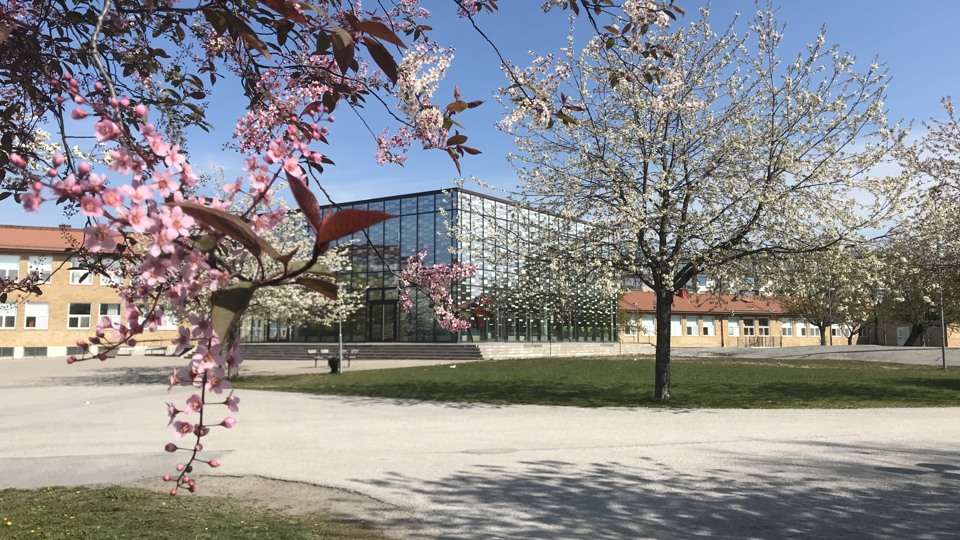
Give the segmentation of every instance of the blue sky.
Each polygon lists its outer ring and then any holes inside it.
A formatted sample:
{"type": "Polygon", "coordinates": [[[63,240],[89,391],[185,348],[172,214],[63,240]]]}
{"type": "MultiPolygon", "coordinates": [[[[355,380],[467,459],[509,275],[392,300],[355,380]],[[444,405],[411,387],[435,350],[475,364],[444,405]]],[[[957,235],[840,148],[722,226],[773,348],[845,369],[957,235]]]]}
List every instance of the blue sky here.
{"type": "MultiPolygon", "coordinates": [[[[887,104],[891,119],[919,122],[942,115],[941,97],[960,94],[960,30],[955,26],[960,19],[960,3],[953,0],[931,0],[923,3],[883,0],[781,0],[774,3],[780,21],[787,24],[782,49],[783,57],[790,58],[815,38],[822,25],[827,27],[827,42],[855,55],[860,65],[867,65],[876,57],[889,68],[890,77],[887,104]]],[[[514,148],[510,137],[499,132],[494,125],[504,112],[492,97],[504,80],[495,53],[464,20],[457,19],[449,1],[424,1],[433,11],[434,40],[457,47],[452,69],[434,101],[441,104],[452,98],[453,86],[459,85],[464,100],[485,99],[485,105],[458,117],[470,139],[467,144],[483,151],[480,156],[468,156],[462,160],[463,174],[509,190],[515,183],[515,174],[504,157],[514,148]]],[[[348,108],[336,112],[337,121],[330,126],[332,144],[326,152],[338,165],[326,168],[323,185],[338,202],[450,187],[459,176],[450,159],[442,152],[413,149],[405,167],[376,165],[374,140],[348,108]]],[[[542,13],[539,0],[500,0],[500,13],[478,16],[478,24],[500,48],[507,58],[525,66],[528,50],[546,54],[565,45],[569,26],[564,12],[542,13]]],[[[221,147],[230,137],[234,121],[243,111],[242,96],[230,80],[218,83],[208,114],[218,128],[211,134],[200,132],[190,138],[191,163],[206,172],[222,166],[228,180],[240,173],[243,158],[221,147]]],[[[738,10],[747,18],[756,10],[753,0],[714,0],[710,17],[716,29],[724,28],[738,10]]],[[[34,225],[83,224],[82,218],[67,219],[50,203],[38,214],[11,213],[4,222],[34,225]]],[[[688,13],[687,20],[696,18],[695,10],[704,2],[677,0],[688,13]]],[[[372,124],[377,133],[384,127],[372,124]]],[[[480,189],[468,182],[470,189],[480,189]]]]}

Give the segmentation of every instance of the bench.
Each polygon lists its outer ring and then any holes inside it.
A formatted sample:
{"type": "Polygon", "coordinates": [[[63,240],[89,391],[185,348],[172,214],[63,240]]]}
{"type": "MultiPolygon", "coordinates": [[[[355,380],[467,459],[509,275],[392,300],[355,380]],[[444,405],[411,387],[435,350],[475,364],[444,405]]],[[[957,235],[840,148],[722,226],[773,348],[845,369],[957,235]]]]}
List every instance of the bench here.
{"type": "Polygon", "coordinates": [[[329,349],[319,349],[319,351],[316,349],[307,349],[307,353],[313,356],[315,363],[314,368],[318,367],[318,362],[324,357],[329,354],[329,349]]]}
{"type": "Polygon", "coordinates": [[[144,353],[146,355],[159,355],[164,356],[167,352],[167,346],[146,346],[144,353]]]}
{"type": "MultiPolygon", "coordinates": [[[[329,349],[307,349],[307,353],[313,356],[315,363],[314,368],[318,367],[319,361],[325,358],[332,372],[339,373],[339,369],[334,369],[334,363],[340,358],[336,355],[329,356],[329,349]]],[[[352,360],[358,357],[359,353],[359,349],[354,348],[344,352],[343,359],[347,361],[348,366],[350,366],[352,360]]]]}

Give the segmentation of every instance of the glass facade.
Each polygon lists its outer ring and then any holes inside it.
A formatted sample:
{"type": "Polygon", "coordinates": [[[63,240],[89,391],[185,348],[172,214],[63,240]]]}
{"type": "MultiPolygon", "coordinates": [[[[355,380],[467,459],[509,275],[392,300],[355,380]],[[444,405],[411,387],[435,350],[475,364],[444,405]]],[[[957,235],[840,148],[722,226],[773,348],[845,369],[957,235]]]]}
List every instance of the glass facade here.
{"type": "Polygon", "coordinates": [[[343,241],[352,243],[350,270],[341,275],[341,282],[353,290],[366,289],[366,306],[344,323],[344,339],[350,341],[527,341],[569,340],[604,341],[616,339],[615,298],[590,285],[592,279],[564,268],[564,253],[569,249],[586,249],[575,242],[588,225],[519,206],[514,203],[459,189],[454,189],[344,204],[339,207],[380,210],[397,216],[343,241]],[[485,300],[484,314],[473,317],[474,326],[467,334],[453,335],[436,324],[428,298],[416,292],[412,295],[413,308],[410,313],[403,313],[397,302],[396,276],[405,259],[424,247],[427,251],[426,264],[459,262],[475,264],[479,269],[473,277],[457,286],[453,297],[461,307],[485,300]]]}
{"type": "MultiPolygon", "coordinates": [[[[597,285],[601,280],[566,267],[568,251],[589,249],[577,242],[589,225],[461,189],[452,189],[340,204],[339,209],[380,210],[396,216],[337,243],[349,245],[349,266],[338,274],[340,285],[354,291],[365,291],[364,307],[343,321],[343,340],[352,342],[539,341],[608,341],[616,339],[616,299],[597,285]],[[437,325],[427,296],[417,292],[411,293],[412,309],[406,314],[398,304],[397,275],[406,258],[426,247],[425,264],[474,263],[479,269],[473,277],[455,287],[454,300],[465,309],[473,302],[485,301],[483,313],[471,318],[474,325],[470,331],[456,336],[437,325]]],[[[306,337],[298,328],[287,332],[272,328],[265,340],[326,341],[336,339],[336,328],[306,337]]],[[[326,207],[321,209],[324,214],[337,209],[326,207]]]]}

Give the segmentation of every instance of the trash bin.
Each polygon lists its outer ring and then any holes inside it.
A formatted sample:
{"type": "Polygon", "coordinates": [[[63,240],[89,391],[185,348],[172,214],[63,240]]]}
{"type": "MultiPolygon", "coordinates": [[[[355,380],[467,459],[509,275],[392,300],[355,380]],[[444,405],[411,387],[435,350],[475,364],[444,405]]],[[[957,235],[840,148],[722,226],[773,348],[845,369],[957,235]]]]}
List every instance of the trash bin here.
{"type": "Polygon", "coordinates": [[[336,356],[331,356],[328,360],[328,366],[330,367],[331,373],[337,374],[341,373],[341,360],[336,356]]]}

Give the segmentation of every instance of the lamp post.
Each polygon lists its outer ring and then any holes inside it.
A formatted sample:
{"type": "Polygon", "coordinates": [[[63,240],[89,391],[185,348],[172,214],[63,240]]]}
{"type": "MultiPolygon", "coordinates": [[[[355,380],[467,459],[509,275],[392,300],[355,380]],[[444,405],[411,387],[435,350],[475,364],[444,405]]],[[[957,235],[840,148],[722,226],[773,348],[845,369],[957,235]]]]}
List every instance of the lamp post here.
{"type": "Polygon", "coordinates": [[[636,302],[631,302],[631,304],[635,310],[635,322],[634,324],[636,332],[635,337],[635,342],[639,344],[639,340],[641,329],[639,307],[636,302]]]}

